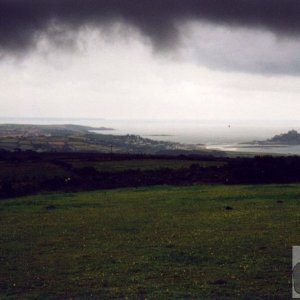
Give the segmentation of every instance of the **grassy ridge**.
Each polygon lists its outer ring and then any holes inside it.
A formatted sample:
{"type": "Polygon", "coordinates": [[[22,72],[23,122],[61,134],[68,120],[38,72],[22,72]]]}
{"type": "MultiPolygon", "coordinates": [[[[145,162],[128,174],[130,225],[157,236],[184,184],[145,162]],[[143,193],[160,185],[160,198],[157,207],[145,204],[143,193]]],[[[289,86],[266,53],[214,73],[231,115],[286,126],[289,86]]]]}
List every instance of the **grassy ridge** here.
{"type": "Polygon", "coordinates": [[[225,165],[225,162],[221,161],[190,160],[170,159],[143,159],[119,160],[105,161],[96,159],[92,160],[79,158],[77,159],[68,159],[67,155],[60,160],[50,159],[32,160],[0,161],[0,182],[9,180],[13,182],[13,181],[42,180],[56,177],[63,178],[70,176],[72,176],[71,168],[81,169],[82,168],[91,167],[100,172],[118,172],[130,169],[135,170],[156,170],[162,168],[176,169],[185,168],[189,168],[192,164],[197,164],[201,167],[207,168],[205,167],[221,166],[225,165]],[[70,168],[66,168],[64,165],[58,163],[66,163],[70,165],[70,168]]]}
{"type": "Polygon", "coordinates": [[[111,161],[95,161],[73,160],[67,160],[72,166],[77,168],[90,167],[94,167],[97,171],[102,172],[113,172],[124,171],[129,169],[150,170],[156,170],[162,168],[178,169],[183,168],[189,168],[192,164],[197,164],[201,167],[206,167],[221,166],[225,165],[225,162],[219,161],[214,161],[196,160],[192,161],[175,159],[162,160],[148,159],[142,159],[140,160],[133,160],[111,161]]]}
{"type": "Polygon", "coordinates": [[[97,296],[101,298],[183,298],[187,297],[207,299],[288,299],[291,295],[291,245],[300,245],[300,185],[236,186],[214,186],[204,185],[189,187],[164,187],[129,189],[68,194],[49,194],[9,200],[0,202],[0,239],[1,243],[0,298],[60,298],[97,296]]]}
{"type": "MultiPolygon", "coordinates": [[[[96,155],[85,153],[80,154],[58,153],[39,154],[35,153],[5,153],[3,158],[0,157],[0,197],[1,199],[40,193],[48,191],[69,191],[95,190],[103,188],[115,188],[134,186],[139,186],[172,183],[167,181],[167,175],[162,176],[160,171],[168,169],[168,173],[188,169],[195,164],[199,167],[207,169],[214,167],[223,167],[227,162],[220,159],[211,160],[203,158],[193,159],[195,158],[186,159],[170,157],[150,157],[146,156],[143,158],[138,156],[106,155],[102,154],[96,155]],[[162,180],[157,183],[158,178],[162,180]]],[[[175,180],[179,177],[173,174],[168,176],[175,180]]],[[[193,185],[193,181],[186,180],[193,185]]]]}

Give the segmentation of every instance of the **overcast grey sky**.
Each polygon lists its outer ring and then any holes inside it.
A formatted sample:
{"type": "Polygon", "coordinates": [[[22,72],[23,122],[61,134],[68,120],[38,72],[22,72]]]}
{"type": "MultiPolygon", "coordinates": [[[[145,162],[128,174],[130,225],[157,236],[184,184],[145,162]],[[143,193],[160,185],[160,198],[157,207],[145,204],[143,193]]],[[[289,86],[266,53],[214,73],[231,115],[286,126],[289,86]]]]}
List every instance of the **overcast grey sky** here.
{"type": "Polygon", "coordinates": [[[36,1],[0,0],[0,117],[77,117],[134,119],[237,120],[241,119],[294,120],[299,119],[300,101],[300,1],[288,0],[257,1],[253,0],[202,0],[120,1],[86,0],[36,1]]]}

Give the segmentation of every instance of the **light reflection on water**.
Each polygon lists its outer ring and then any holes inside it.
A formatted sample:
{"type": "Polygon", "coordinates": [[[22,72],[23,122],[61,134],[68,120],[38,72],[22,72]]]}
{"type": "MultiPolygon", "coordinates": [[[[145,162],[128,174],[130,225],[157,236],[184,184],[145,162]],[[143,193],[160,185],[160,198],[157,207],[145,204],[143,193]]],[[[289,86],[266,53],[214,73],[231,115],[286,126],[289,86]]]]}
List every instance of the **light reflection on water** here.
{"type": "Polygon", "coordinates": [[[269,146],[258,146],[254,147],[250,145],[248,147],[243,145],[243,146],[237,144],[233,145],[227,144],[211,144],[206,146],[207,149],[214,149],[224,151],[244,152],[273,154],[296,155],[300,155],[300,145],[289,145],[273,146],[275,147],[269,146]]]}

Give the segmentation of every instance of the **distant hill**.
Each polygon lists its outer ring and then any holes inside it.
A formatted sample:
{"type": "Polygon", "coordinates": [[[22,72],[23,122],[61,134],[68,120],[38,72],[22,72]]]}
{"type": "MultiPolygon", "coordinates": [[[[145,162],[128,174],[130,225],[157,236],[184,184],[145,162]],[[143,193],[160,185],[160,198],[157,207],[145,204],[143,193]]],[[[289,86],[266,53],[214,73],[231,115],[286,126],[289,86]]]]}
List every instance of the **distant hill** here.
{"type": "Polygon", "coordinates": [[[25,136],[42,135],[47,134],[54,135],[77,134],[89,133],[90,131],[95,130],[103,131],[110,130],[114,130],[113,128],[101,127],[94,127],[79,125],[68,124],[56,125],[47,125],[15,124],[0,124],[0,136],[25,136]]]}
{"type": "Polygon", "coordinates": [[[276,135],[272,138],[268,140],[268,142],[281,144],[294,145],[300,145],[300,134],[295,130],[291,130],[286,133],[276,135]]]}
{"type": "Polygon", "coordinates": [[[274,136],[270,139],[264,140],[266,141],[254,141],[249,144],[251,144],[263,146],[278,145],[300,145],[300,133],[299,133],[295,130],[291,130],[286,133],[284,133],[277,135],[274,136]]]}

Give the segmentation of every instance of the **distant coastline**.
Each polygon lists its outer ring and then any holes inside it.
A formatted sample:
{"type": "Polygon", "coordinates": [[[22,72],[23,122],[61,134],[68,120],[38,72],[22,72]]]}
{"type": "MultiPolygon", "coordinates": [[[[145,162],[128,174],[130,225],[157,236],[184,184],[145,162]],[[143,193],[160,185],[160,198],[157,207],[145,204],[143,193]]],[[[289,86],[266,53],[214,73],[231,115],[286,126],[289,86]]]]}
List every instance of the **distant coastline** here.
{"type": "Polygon", "coordinates": [[[0,150],[16,152],[25,151],[48,152],[88,152],[111,153],[160,154],[169,155],[189,154],[212,155],[224,156],[224,152],[213,150],[208,150],[195,145],[166,141],[159,141],[143,137],[139,135],[129,134],[122,135],[105,133],[100,132],[114,130],[113,128],[88,126],[69,124],[44,124],[40,125],[28,124],[0,124],[0,150]]]}
{"type": "Polygon", "coordinates": [[[144,136],[155,137],[169,137],[174,135],[166,134],[148,134],[144,136]]]}
{"type": "Polygon", "coordinates": [[[132,120],[93,118],[41,118],[0,118],[0,123],[29,124],[49,125],[66,124],[74,124],[94,127],[98,128],[103,127],[114,129],[111,133],[118,135],[132,134],[159,140],[165,139],[171,142],[177,142],[187,144],[221,144],[223,145],[228,144],[247,143],[250,141],[263,141],[281,132],[286,132],[292,128],[300,132],[300,120],[296,122],[236,122],[230,121],[231,128],[228,128],[229,121],[191,121],[187,122],[179,121],[132,120]]]}

